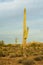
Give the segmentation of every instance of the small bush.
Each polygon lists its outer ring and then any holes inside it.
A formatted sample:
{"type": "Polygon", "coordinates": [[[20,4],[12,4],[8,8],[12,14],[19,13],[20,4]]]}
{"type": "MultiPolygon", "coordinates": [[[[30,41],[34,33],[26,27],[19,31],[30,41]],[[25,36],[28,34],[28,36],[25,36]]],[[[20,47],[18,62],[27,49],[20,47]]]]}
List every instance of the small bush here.
{"type": "Polygon", "coordinates": [[[4,52],[0,51],[0,57],[3,57],[3,53],[4,52]]]}
{"type": "Polygon", "coordinates": [[[16,54],[12,53],[10,53],[9,56],[11,58],[15,58],[16,56],[16,54]]]}
{"type": "Polygon", "coordinates": [[[43,56],[40,56],[33,59],[36,61],[39,61],[43,60],[43,56]]]}
{"type": "Polygon", "coordinates": [[[34,65],[36,63],[32,60],[25,60],[21,63],[23,63],[23,65],[34,65]]]}
{"type": "Polygon", "coordinates": [[[43,56],[41,56],[41,57],[43,61],[43,56]]]}
{"type": "Polygon", "coordinates": [[[20,59],[19,58],[18,63],[22,63],[22,61],[24,60],[20,59]]]}

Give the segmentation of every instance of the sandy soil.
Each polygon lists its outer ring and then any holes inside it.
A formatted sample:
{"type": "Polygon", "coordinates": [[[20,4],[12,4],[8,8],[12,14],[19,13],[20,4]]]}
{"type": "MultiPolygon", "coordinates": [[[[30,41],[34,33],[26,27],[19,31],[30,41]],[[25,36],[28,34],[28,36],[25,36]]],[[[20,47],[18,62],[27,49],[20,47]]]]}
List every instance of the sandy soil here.
{"type": "Polygon", "coordinates": [[[4,57],[0,57],[0,65],[43,65],[43,56],[30,56],[25,58],[21,57],[12,58],[4,57]]]}

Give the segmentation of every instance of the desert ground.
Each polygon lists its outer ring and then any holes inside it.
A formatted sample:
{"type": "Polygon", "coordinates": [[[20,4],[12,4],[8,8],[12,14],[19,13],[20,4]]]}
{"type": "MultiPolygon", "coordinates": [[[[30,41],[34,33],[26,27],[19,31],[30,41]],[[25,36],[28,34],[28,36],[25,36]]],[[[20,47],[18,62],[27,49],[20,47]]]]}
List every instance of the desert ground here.
{"type": "Polygon", "coordinates": [[[0,65],[43,65],[43,56],[30,56],[27,58],[23,58],[19,57],[13,58],[0,58],[0,65]]]}

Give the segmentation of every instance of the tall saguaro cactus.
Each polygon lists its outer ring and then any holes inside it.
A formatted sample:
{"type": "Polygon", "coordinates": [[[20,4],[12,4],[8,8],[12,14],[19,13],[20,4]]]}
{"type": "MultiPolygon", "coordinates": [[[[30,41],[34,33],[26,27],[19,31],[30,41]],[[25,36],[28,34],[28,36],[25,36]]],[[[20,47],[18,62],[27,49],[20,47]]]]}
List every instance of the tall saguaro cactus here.
{"type": "Polygon", "coordinates": [[[28,35],[28,28],[26,24],[26,8],[24,8],[24,16],[23,27],[23,56],[27,57],[26,56],[26,52],[25,54],[26,50],[26,44],[27,46],[26,42],[28,35]]]}
{"type": "Polygon", "coordinates": [[[26,24],[26,8],[24,8],[24,16],[23,27],[23,46],[27,45],[26,44],[26,42],[28,35],[28,28],[26,24]]]}

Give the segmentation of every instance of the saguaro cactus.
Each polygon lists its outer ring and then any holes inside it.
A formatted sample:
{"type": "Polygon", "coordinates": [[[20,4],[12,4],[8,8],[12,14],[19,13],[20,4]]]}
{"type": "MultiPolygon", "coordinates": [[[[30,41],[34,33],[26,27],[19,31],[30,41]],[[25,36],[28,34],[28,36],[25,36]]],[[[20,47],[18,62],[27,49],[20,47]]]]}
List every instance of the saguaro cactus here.
{"type": "Polygon", "coordinates": [[[23,27],[23,46],[27,45],[26,44],[26,42],[28,35],[28,31],[29,29],[26,24],[26,8],[24,8],[24,16],[23,27]]]}
{"type": "Polygon", "coordinates": [[[27,27],[26,22],[26,8],[24,8],[24,16],[23,27],[23,56],[26,56],[25,51],[26,53],[26,44],[27,46],[26,42],[28,35],[29,28],[27,27]]]}

